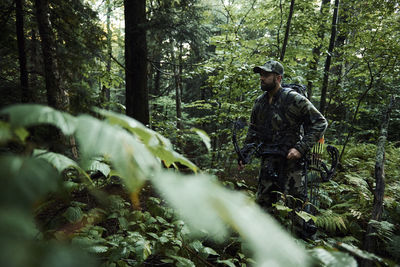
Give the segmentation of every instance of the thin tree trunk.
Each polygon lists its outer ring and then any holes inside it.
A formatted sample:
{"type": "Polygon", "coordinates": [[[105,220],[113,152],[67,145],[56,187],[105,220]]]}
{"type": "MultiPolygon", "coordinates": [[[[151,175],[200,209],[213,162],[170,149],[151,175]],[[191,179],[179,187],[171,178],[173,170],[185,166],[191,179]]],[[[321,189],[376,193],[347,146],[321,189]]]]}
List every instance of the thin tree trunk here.
{"type": "Polygon", "coordinates": [[[48,1],[46,0],[35,0],[36,14],[40,37],[41,37],[41,44],[43,56],[44,70],[46,87],[47,97],[47,101],[49,105],[57,109],[62,110],[66,110],[68,103],[66,96],[60,87],[60,79],[56,55],[55,37],[51,27],[49,16],[50,15],[48,1]]]}
{"type": "Polygon", "coordinates": [[[27,61],[26,52],[25,42],[24,29],[24,17],[23,12],[24,0],[16,0],[16,32],[18,48],[20,71],[21,97],[21,101],[26,103],[32,101],[32,99],[28,83],[27,61]]]}
{"type": "Polygon", "coordinates": [[[147,54],[146,27],[146,0],[124,0],[125,30],[125,54],[126,76],[126,113],[127,115],[136,119],[146,125],[149,125],[149,104],[147,82],[147,54]]]}
{"type": "Polygon", "coordinates": [[[333,51],[335,46],[335,42],[337,29],[338,14],[339,8],[339,0],[335,0],[335,5],[332,20],[331,34],[327,57],[326,59],[324,71],[324,75],[323,82],[321,90],[320,107],[319,111],[323,114],[325,114],[327,89],[329,80],[329,75],[331,62],[332,54],[333,51]]]}
{"type": "Polygon", "coordinates": [[[330,0],[322,0],[321,4],[320,13],[320,19],[321,23],[318,30],[317,37],[319,41],[319,45],[313,48],[312,52],[312,56],[313,56],[312,60],[310,63],[310,74],[307,79],[308,80],[307,91],[307,93],[308,97],[311,101],[312,97],[313,82],[312,80],[316,77],[318,65],[321,53],[322,46],[325,34],[325,24],[327,19],[326,12],[330,3],[330,0]]]}
{"type": "Polygon", "coordinates": [[[160,59],[161,61],[161,55],[158,57],[157,58],[155,64],[156,69],[156,73],[154,79],[154,95],[159,95],[160,93],[160,87],[161,73],[160,68],[161,70],[161,64],[160,59]]]}
{"type": "Polygon", "coordinates": [[[40,87],[39,85],[40,83],[37,75],[43,71],[40,69],[42,64],[40,58],[40,45],[39,41],[37,37],[37,30],[35,29],[31,29],[30,37],[31,39],[29,43],[29,45],[30,43],[28,56],[30,69],[29,70],[30,74],[29,76],[29,80],[28,84],[30,85],[30,89],[32,93],[32,102],[40,102],[38,94],[36,94],[37,90],[38,89],[35,89],[40,87]]]}
{"type": "MultiPolygon", "coordinates": [[[[376,186],[374,192],[374,203],[372,213],[371,220],[380,221],[382,216],[385,185],[385,174],[384,170],[385,154],[385,146],[387,139],[390,116],[393,106],[394,100],[392,95],[388,109],[384,115],[383,122],[381,126],[380,136],[378,140],[376,156],[375,171],[375,180],[376,186]]],[[[364,248],[366,251],[373,252],[377,241],[375,236],[372,235],[377,231],[372,224],[368,224],[367,230],[365,234],[364,243],[364,248]]],[[[361,266],[376,266],[370,261],[365,260],[361,266]]]]}
{"type": "MultiPolygon", "coordinates": [[[[180,78],[181,80],[180,66],[176,66],[176,61],[174,48],[172,45],[172,50],[171,52],[173,65],[173,69],[175,85],[175,93],[176,113],[176,123],[177,129],[181,130],[182,128],[182,121],[181,100],[181,83],[180,78]]],[[[182,57],[179,53],[178,58],[182,57]]],[[[180,63],[180,59],[178,59],[179,61],[180,63]]]]}
{"type": "MultiPolygon", "coordinates": [[[[112,40],[111,23],[110,19],[111,17],[111,7],[110,0],[106,0],[107,14],[106,20],[107,28],[107,55],[106,68],[106,72],[109,74],[111,70],[111,65],[112,47],[111,38],[112,40]]],[[[101,101],[102,103],[109,102],[110,100],[110,88],[108,88],[104,85],[102,86],[101,97],[101,101]]]]}
{"type": "Polygon", "coordinates": [[[291,0],[291,2],[289,14],[286,27],[284,40],[280,57],[280,59],[281,63],[284,59],[285,54],[288,41],[289,37],[290,27],[293,14],[294,10],[295,0],[291,0]]]}

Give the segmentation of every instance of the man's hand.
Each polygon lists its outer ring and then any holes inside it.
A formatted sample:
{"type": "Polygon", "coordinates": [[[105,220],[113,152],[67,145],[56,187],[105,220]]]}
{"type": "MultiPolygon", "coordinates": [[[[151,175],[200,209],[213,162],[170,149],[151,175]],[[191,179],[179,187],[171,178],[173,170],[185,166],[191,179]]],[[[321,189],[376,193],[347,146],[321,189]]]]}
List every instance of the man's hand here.
{"type": "Polygon", "coordinates": [[[242,164],[244,163],[240,160],[238,163],[238,170],[240,171],[244,169],[245,168],[245,164],[242,164]]]}
{"type": "Polygon", "coordinates": [[[287,155],[287,159],[291,160],[294,159],[300,159],[302,155],[301,154],[297,149],[293,148],[291,148],[288,153],[287,155]]]}

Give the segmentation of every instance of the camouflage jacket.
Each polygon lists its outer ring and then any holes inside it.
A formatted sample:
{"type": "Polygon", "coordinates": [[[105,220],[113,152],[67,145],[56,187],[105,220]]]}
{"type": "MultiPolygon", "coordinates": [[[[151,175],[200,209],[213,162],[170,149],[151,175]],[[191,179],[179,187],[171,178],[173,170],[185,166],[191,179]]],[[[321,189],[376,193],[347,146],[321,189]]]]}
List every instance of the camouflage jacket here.
{"type": "Polygon", "coordinates": [[[323,135],[327,127],[327,121],[322,115],[307,98],[288,88],[281,88],[273,97],[271,104],[268,103],[268,93],[266,92],[257,98],[252,110],[250,125],[245,142],[247,144],[254,143],[259,144],[261,141],[265,147],[272,146],[279,147],[285,154],[291,148],[295,148],[304,156],[311,148],[323,135]]]}

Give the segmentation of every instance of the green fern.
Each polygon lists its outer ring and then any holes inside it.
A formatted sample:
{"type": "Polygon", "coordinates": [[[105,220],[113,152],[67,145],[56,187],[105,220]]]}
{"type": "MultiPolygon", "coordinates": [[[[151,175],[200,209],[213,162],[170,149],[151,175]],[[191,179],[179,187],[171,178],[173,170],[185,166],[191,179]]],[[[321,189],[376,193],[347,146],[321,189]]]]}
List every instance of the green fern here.
{"type": "Polygon", "coordinates": [[[376,231],[372,234],[369,235],[377,236],[380,240],[381,240],[386,243],[387,243],[392,240],[393,232],[394,234],[395,227],[393,224],[386,221],[382,221],[370,220],[369,223],[375,230],[376,231]]]}
{"type": "Polygon", "coordinates": [[[344,232],[347,230],[346,223],[346,218],[339,214],[335,213],[331,210],[321,210],[321,214],[316,216],[317,218],[316,225],[321,228],[323,228],[330,232],[334,232],[337,230],[344,232]]]}
{"type": "Polygon", "coordinates": [[[399,251],[400,243],[400,236],[398,235],[394,235],[396,236],[393,236],[391,241],[387,244],[386,250],[398,261],[400,261],[400,249],[399,251]]]}

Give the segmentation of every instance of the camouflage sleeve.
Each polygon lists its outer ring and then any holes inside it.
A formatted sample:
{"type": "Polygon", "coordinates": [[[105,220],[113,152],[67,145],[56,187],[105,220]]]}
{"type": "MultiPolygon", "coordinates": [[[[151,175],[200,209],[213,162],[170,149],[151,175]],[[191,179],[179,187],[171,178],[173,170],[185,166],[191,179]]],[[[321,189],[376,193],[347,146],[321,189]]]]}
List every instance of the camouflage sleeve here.
{"type": "Polygon", "coordinates": [[[296,101],[299,104],[295,106],[299,107],[298,114],[302,116],[303,123],[304,129],[304,136],[301,140],[296,143],[294,147],[303,155],[307,153],[313,146],[323,135],[328,125],[327,121],[325,118],[315,107],[308,99],[302,96],[298,95],[296,101]]]}

